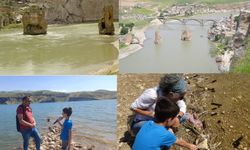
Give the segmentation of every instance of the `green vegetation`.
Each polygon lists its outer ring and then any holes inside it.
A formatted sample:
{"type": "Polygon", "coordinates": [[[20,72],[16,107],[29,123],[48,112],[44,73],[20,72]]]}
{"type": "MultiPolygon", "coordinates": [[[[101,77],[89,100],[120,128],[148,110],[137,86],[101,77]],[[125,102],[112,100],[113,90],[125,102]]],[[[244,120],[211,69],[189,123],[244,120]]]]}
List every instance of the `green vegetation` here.
{"type": "Polygon", "coordinates": [[[126,47],[128,46],[123,43],[121,41],[119,44],[119,49],[121,49],[126,47]]]}
{"type": "Polygon", "coordinates": [[[181,4],[179,5],[188,3],[190,4],[191,3],[202,3],[210,5],[221,4],[237,3],[238,2],[246,2],[250,0],[147,0],[155,3],[166,4],[166,5],[181,4]]]}
{"type": "Polygon", "coordinates": [[[120,33],[120,35],[124,35],[128,33],[129,31],[133,31],[132,30],[135,25],[134,23],[119,23],[119,27],[122,27],[120,33]]]}
{"type": "Polygon", "coordinates": [[[217,56],[218,55],[223,55],[227,49],[225,44],[221,43],[218,43],[216,46],[216,48],[214,50],[210,51],[210,55],[213,57],[217,56]]]}
{"type": "Polygon", "coordinates": [[[129,19],[124,20],[126,19],[122,20],[120,20],[120,23],[124,23],[125,24],[129,22],[133,22],[135,27],[141,28],[142,27],[143,27],[149,23],[150,23],[150,22],[152,19],[143,20],[129,19]]]}
{"type": "Polygon", "coordinates": [[[246,41],[246,43],[245,56],[241,59],[237,61],[236,62],[233,67],[231,71],[231,72],[238,73],[250,73],[250,39],[249,37],[246,41]]]}
{"type": "Polygon", "coordinates": [[[21,24],[10,24],[6,26],[3,27],[3,29],[9,29],[22,28],[23,26],[23,24],[19,23],[21,24]]]}
{"type": "Polygon", "coordinates": [[[146,8],[138,7],[134,7],[136,8],[133,8],[131,13],[136,14],[141,14],[149,16],[150,15],[154,13],[155,12],[151,10],[146,8]]]}

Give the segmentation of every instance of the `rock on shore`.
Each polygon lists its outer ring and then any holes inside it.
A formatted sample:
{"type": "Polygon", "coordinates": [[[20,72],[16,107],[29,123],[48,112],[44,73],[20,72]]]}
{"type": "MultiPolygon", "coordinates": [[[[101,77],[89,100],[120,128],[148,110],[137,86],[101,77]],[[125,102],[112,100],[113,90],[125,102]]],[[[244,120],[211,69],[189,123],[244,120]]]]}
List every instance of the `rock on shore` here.
{"type": "MultiPolygon", "coordinates": [[[[61,128],[57,126],[53,126],[55,127],[49,127],[49,128],[48,132],[44,135],[42,135],[42,139],[41,150],[60,150],[62,145],[60,138],[61,128]]],[[[74,143],[73,141],[71,149],[74,150],[90,150],[94,149],[94,146],[89,147],[81,145],[80,143],[74,143]]],[[[31,150],[36,150],[35,145],[35,144],[32,140],[32,144],[31,142],[29,148],[31,150]]]]}

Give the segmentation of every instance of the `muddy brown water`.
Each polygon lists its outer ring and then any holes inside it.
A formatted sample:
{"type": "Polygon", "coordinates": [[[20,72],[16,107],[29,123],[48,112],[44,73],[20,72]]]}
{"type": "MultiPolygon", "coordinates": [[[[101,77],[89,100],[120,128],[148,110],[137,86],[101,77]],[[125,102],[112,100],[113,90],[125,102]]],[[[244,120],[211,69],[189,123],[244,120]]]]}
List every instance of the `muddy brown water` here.
{"type": "MultiPolygon", "coordinates": [[[[210,41],[208,40],[207,35],[208,37],[207,31],[211,26],[213,22],[206,22],[203,27],[196,21],[189,21],[184,25],[178,21],[170,20],[165,24],[157,26],[152,26],[148,27],[145,31],[145,35],[147,39],[144,41],[143,48],[136,52],[120,60],[120,73],[163,73],[167,72],[174,73],[219,73],[219,71],[215,59],[210,53],[215,49],[215,45],[210,41]],[[189,41],[181,41],[181,35],[184,30],[189,30],[192,34],[192,39],[189,41]],[[154,41],[155,39],[154,37],[157,30],[161,34],[162,39],[158,45],[155,45],[154,41]]],[[[199,19],[212,19],[218,21],[224,17],[229,17],[231,13],[236,14],[239,12],[228,12],[226,13],[222,13],[208,14],[193,16],[190,18],[199,19]]]]}
{"type": "Polygon", "coordinates": [[[3,75],[69,75],[89,74],[97,71],[103,68],[118,58],[118,51],[111,43],[116,40],[117,36],[113,36],[99,35],[98,30],[98,23],[89,23],[87,24],[65,25],[52,25],[48,26],[48,33],[45,35],[39,35],[35,36],[29,35],[23,35],[22,29],[13,29],[0,31],[0,74],[3,75]]]}

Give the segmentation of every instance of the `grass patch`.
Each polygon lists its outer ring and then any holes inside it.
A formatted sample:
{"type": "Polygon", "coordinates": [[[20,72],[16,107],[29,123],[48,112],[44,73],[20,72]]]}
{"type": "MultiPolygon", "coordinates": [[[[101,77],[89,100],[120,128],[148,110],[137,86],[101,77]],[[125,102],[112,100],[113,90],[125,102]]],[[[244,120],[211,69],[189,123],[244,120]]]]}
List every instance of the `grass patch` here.
{"type": "Polygon", "coordinates": [[[247,42],[245,52],[246,52],[244,57],[236,62],[231,71],[231,72],[238,73],[250,73],[250,38],[248,38],[246,44],[247,42]]]}
{"type": "Polygon", "coordinates": [[[131,12],[131,13],[136,14],[141,14],[149,16],[150,15],[154,13],[154,11],[152,11],[152,10],[141,7],[139,8],[135,7],[137,8],[133,8],[131,12]]]}
{"type": "Polygon", "coordinates": [[[126,47],[128,46],[123,43],[121,41],[119,44],[119,49],[121,49],[126,47]]]}
{"type": "Polygon", "coordinates": [[[23,26],[23,24],[19,23],[21,24],[10,24],[6,26],[3,27],[3,29],[11,29],[22,28],[23,26]]]}
{"type": "Polygon", "coordinates": [[[210,55],[213,57],[217,56],[218,55],[223,55],[225,53],[226,49],[226,45],[222,43],[217,43],[215,48],[214,49],[210,51],[210,55]]]}
{"type": "Polygon", "coordinates": [[[145,26],[150,23],[150,22],[152,19],[143,20],[129,19],[123,19],[125,20],[120,20],[120,23],[125,23],[123,24],[130,23],[134,23],[135,27],[140,28],[141,28],[145,26]]]}
{"type": "Polygon", "coordinates": [[[187,4],[196,3],[202,3],[210,5],[223,4],[235,3],[240,2],[246,2],[250,0],[148,0],[148,1],[160,4],[170,5],[177,4],[181,5],[184,4],[189,3],[187,4]]]}

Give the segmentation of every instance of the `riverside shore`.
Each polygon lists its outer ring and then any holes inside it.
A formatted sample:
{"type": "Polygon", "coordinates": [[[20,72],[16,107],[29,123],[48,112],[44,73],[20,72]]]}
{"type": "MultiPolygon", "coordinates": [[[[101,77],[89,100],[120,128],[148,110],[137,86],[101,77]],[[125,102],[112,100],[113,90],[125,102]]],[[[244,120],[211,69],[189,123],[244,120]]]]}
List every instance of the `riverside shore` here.
{"type": "Polygon", "coordinates": [[[140,40],[138,44],[131,44],[124,48],[120,49],[119,58],[120,59],[122,59],[138,51],[143,48],[144,41],[148,39],[146,38],[145,33],[146,29],[152,26],[158,26],[163,24],[157,19],[155,19],[153,20],[147,25],[142,28],[138,28],[137,30],[137,28],[132,31],[132,34],[134,34],[134,36],[140,40]]]}
{"type": "MultiPolygon", "coordinates": [[[[44,150],[60,150],[62,145],[62,143],[60,139],[61,127],[57,126],[52,126],[54,127],[49,127],[46,133],[42,134],[42,139],[41,148],[39,149],[44,150]]],[[[96,147],[94,145],[90,146],[82,145],[81,143],[77,143],[73,141],[71,147],[72,150],[92,150],[96,147]]],[[[29,145],[29,150],[36,150],[34,141],[32,140],[29,145]]],[[[22,148],[16,148],[16,150],[22,150],[22,148]]]]}

